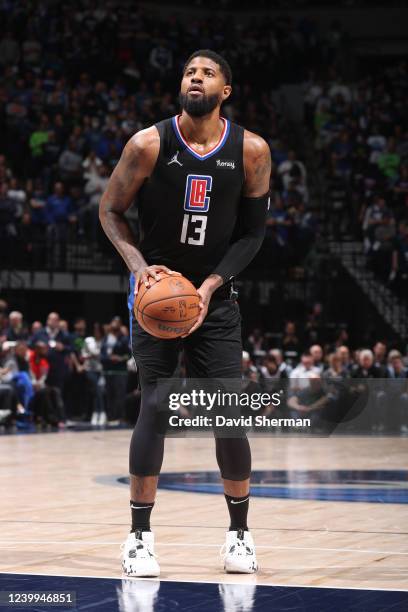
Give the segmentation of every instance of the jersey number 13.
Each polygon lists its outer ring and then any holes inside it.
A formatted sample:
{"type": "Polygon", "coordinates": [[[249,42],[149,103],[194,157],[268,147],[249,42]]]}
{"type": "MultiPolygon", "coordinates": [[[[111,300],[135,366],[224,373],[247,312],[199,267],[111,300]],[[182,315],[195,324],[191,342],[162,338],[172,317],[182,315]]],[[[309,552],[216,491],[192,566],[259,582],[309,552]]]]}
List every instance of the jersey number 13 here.
{"type": "Polygon", "coordinates": [[[202,246],[205,241],[205,235],[207,224],[207,215],[197,214],[194,213],[208,212],[210,203],[210,198],[209,194],[212,188],[212,177],[207,175],[195,175],[189,174],[186,179],[186,187],[184,205],[184,210],[187,211],[184,215],[180,240],[181,243],[187,243],[191,245],[202,246]]]}

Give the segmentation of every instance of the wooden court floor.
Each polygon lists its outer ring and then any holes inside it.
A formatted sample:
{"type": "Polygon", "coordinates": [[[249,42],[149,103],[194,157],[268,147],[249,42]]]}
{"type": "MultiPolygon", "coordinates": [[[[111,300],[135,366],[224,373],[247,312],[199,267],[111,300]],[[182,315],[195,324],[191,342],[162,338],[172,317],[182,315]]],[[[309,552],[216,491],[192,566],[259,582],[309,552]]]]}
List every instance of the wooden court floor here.
{"type": "MultiPolygon", "coordinates": [[[[245,576],[224,575],[218,551],[223,542],[227,520],[225,502],[221,495],[179,492],[160,490],[152,517],[163,580],[233,582],[277,585],[322,586],[383,589],[408,589],[408,504],[333,502],[329,501],[259,498],[253,498],[250,511],[250,523],[257,547],[260,570],[257,575],[245,576]]],[[[129,430],[4,436],[0,437],[0,525],[0,572],[76,576],[120,577],[119,546],[129,529],[129,499],[126,485],[114,485],[114,478],[127,475],[129,430]]],[[[403,438],[382,437],[335,437],[252,438],[253,468],[257,470],[406,470],[408,466],[408,440],[403,438]]],[[[211,438],[167,439],[163,472],[179,472],[217,469],[211,438]]]]}

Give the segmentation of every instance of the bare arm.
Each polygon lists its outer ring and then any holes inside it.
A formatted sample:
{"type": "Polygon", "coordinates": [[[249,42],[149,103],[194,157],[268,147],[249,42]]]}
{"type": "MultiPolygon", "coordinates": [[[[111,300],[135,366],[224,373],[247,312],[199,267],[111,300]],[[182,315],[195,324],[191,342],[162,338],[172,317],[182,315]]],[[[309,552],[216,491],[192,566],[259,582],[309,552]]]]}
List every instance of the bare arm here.
{"type": "Polygon", "coordinates": [[[271,161],[270,149],[266,142],[260,137],[250,132],[245,131],[244,138],[244,162],[245,174],[244,195],[247,197],[258,197],[267,193],[270,187],[271,161]]]}
{"type": "Polygon", "coordinates": [[[124,149],[120,159],[111,176],[106,189],[100,201],[99,216],[101,224],[106,234],[125,262],[129,270],[135,274],[143,266],[147,265],[141,253],[136,247],[135,240],[125,215],[145,179],[150,175],[156,161],[159,149],[159,135],[156,128],[152,127],[138,133],[129,140],[124,149]]]}

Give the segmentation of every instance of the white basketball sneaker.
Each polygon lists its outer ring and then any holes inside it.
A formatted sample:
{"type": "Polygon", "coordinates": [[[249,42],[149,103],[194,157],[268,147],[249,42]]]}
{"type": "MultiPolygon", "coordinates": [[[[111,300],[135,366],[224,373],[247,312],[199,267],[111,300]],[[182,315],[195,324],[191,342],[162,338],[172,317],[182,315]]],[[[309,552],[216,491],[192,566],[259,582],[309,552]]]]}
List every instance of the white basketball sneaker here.
{"type": "Polygon", "coordinates": [[[242,529],[235,531],[228,531],[226,534],[226,541],[221,550],[221,554],[224,562],[224,568],[227,573],[253,573],[257,571],[258,567],[253,539],[249,531],[242,529]]]}
{"type": "Polygon", "coordinates": [[[125,542],[121,545],[122,553],[122,565],[123,571],[127,576],[138,577],[155,577],[160,575],[160,569],[154,553],[154,534],[150,531],[136,531],[129,534],[125,542]]]}

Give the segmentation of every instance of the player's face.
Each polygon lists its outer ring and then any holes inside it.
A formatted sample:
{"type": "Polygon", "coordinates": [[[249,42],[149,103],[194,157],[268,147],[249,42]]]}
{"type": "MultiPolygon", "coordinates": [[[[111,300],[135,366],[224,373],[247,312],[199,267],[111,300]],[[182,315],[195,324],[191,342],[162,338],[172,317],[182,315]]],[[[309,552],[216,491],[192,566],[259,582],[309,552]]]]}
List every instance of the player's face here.
{"type": "Polygon", "coordinates": [[[189,114],[193,116],[203,116],[210,113],[226,99],[231,94],[231,86],[226,85],[224,76],[218,64],[207,58],[202,57],[197,57],[192,60],[186,68],[181,82],[180,101],[182,108],[189,114]]]}

